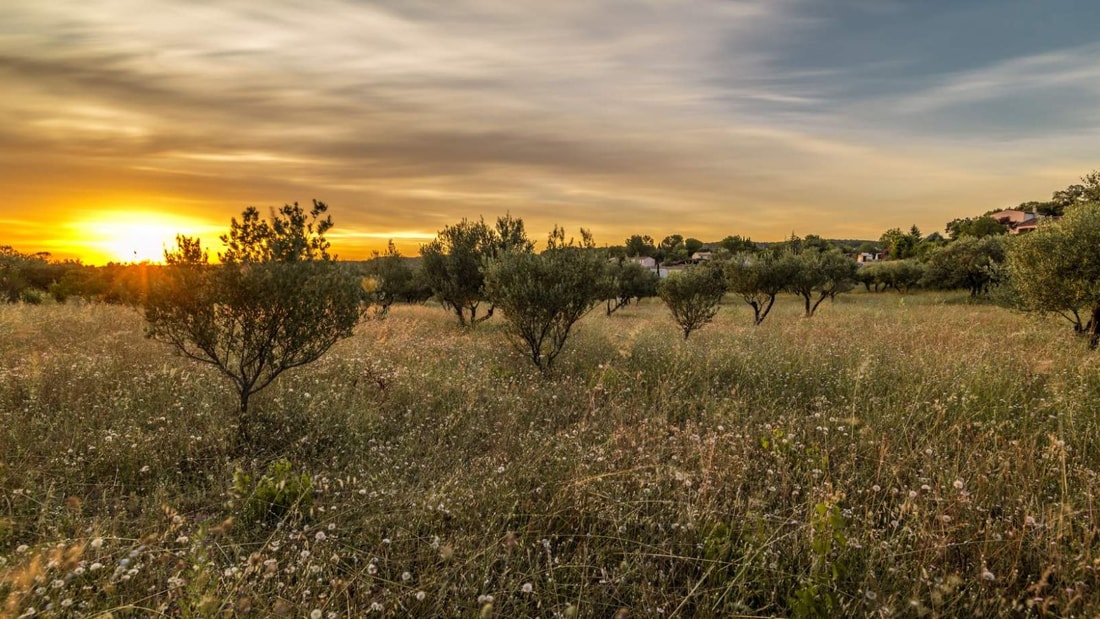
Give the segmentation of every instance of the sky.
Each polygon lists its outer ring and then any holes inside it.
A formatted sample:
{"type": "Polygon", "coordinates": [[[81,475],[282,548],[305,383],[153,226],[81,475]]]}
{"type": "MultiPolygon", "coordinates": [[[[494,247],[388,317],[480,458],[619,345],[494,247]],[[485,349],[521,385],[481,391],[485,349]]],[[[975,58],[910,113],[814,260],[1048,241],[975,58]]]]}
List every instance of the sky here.
{"type": "Polygon", "coordinates": [[[713,242],[733,233],[766,242],[792,235],[876,239],[888,228],[916,225],[927,235],[955,218],[1042,199],[1100,165],[1100,3],[1089,0],[557,0],[548,3],[519,0],[313,0],[306,2],[235,0],[0,0],[0,244],[93,263],[157,257],[176,232],[201,236],[214,253],[221,247],[217,237],[244,208],[325,201],[336,224],[328,236],[341,258],[360,258],[392,239],[406,255],[461,218],[520,216],[533,237],[543,238],[554,225],[591,228],[599,244],[619,244],[630,234],[678,234],[713,242]]]}

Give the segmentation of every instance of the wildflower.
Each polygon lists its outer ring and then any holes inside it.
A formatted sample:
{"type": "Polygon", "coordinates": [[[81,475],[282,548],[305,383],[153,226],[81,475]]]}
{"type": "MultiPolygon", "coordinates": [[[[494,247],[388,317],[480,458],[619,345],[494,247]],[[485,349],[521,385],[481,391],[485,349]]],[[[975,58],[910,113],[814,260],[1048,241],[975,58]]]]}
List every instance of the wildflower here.
{"type": "Polygon", "coordinates": [[[877,493],[878,492],[882,489],[881,488],[879,485],[876,484],[871,487],[872,491],[877,493]]]}
{"type": "Polygon", "coordinates": [[[410,572],[406,571],[401,574],[401,579],[403,582],[407,582],[411,580],[412,576],[410,572]]]}
{"type": "Polygon", "coordinates": [[[323,614],[321,610],[319,609],[313,609],[310,613],[310,619],[322,619],[323,614]]]}
{"type": "Polygon", "coordinates": [[[93,572],[97,571],[103,568],[103,564],[98,562],[94,562],[89,566],[89,570],[93,572]]]}
{"type": "Polygon", "coordinates": [[[315,541],[319,542],[323,541],[327,538],[326,534],[322,531],[318,531],[315,535],[315,541]]]}
{"type": "Polygon", "coordinates": [[[98,549],[102,546],[104,541],[102,537],[97,537],[91,541],[90,546],[94,549],[98,549]]]}
{"type": "Polygon", "coordinates": [[[417,601],[423,601],[426,597],[426,592],[422,590],[416,592],[415,597],[417,601]]]}
{"type": "Polygon", "coordinates": [[[477,601],[479,604],[483,604],[492,603],[494,600],[494,596],[488,594],[484,594],[478,596],[477,601]]]}
{"type": "Polygon", "coordinates": [[[373,612],[380,612],[384,609],[383,608],[382,604],[378,602],[372,602],[370,609],[373,612]]]}
{"type": "Polygon", "coordinates": [[[992,572],[987,569],[983,569],[981,576],[982,579],[989,582],[994,581],[996,578],[992,572]]]}
{"type": "Polygon", "coordinates": [[[953,483],[954,488],[958,490],[962,490],[964,486],[964,482],[960,479],[956,479],[953,483]]]}
{"type": "Polygon", "coordinates": [[[16,552],[19,554],[25,553],[29,548],[29,546],[25,544],[21,544],[16,548],[16,552]]]}
{"type": "Polygon", "coordinates": [[[367,568],[367,573],[371,575],[373,575],[377,574],[377,568],[376,564],[372,563],[370,563],[367,568]]]}
{"type": "Polygon", "coordinates": [[[523,593],[532,593],[533,591],[533,587],[532,583],[529,582],[522,584],[521,589],[523,593]]]}

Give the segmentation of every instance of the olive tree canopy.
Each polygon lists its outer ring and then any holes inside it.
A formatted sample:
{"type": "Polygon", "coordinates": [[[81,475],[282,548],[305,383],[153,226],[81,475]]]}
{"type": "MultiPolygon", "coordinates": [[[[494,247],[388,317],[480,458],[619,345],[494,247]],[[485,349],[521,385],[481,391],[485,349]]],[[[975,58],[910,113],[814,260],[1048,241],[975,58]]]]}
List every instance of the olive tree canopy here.
{"type": "Polygon", "coordinates": [[[213,366],[232,382],[238,395],[238,440],[241,447],[250,442],[250,397],[273,382],[284,371],[315,361],[340,339],[350,336],[360,316],[363,294],[357,278],[330,257],[324,235],[332,226],[325,204],[315,201],[308,218],[297,203],[273,210],[266,221],[253,206],[245,210],[240,221],[233,219],[229,233],[220,237],[227,247],[218,264],[211,264],[198,239],[178,235],[176,249],[165,251],[166,268],[151,284],[144,308],[148,336],[171,345],[188,358],[213,366]]]}
{"type": "Polygon", "coordinates": [[[1088,203],[1070,207],[1063,219],[1041,226],[1033,232],[1015,238],[1007,251],[1007,262],[1012,286],[1023,308],[1035,311],[1056,313],[1070,320],[1079,334],[1087,335],[1090,348],[1096,349],[1100,341],[1100,203],[1088,203]]]}

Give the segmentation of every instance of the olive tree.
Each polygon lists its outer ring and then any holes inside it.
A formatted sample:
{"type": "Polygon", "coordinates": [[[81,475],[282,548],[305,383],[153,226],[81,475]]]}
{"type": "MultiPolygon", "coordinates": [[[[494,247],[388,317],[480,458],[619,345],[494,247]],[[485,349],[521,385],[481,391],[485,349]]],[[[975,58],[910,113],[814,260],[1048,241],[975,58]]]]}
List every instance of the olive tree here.
{"type": "Polygon", "coordinates": [[[794,255],[780,255],[773,252],[753,253],[736,254],[724,267],[728,291],[741,296],[754,311],[754,325],[760,325],[770,313],[777,295],[787,288],[797,268],[794,255]]]}
{"type": "Polygon", "coordinates": [[[477,315],[481,304],[486,299],[484,270],[486,263],[507,252],[531,253],[534,244],[527,238],[523,220],[506,215],[497,219],[495,227],[490,227],[481,219],[474,221],[463,219],[460,223],[444,227],[432,242],[420,248],[422,262],[421,267],[424,278],[436,298],[446,307],[452,310],[463,327],[476,325],[492,317],[494,309],[492,302],[483,315],[477,315]]]}
{"type": "Polygon", "coordinates": [[[997,283],[1001,275],[1001,268],[1005,259],[1005,236],[986,236],[981,238],[971,237],[964,237],[935,251],[928,260],[922,284],[929,287],[944,289],[968,289],[972,298],[987,293],[993,285],[997,283]]]}
{"type": "Polygon", "coordinates": [[[337,341],[351,335],[360,316],[362,296],[358,277],[339,265],[328,252],[329,245],[324,235],[333,226],[324,203],[314,201],[308,217],[296,203],[272,211],[266,221],[253,206],[245,210],[240,221],[232,219],[229,233],[220,237],[226,247],[219,264],[211,264],[198,239],[178,235],[176,248],[165,252],[166,265],[161,276],[152,282],[144,306],[148,337],[170,344],[187,358],[212,366],[231,381],[238,397],[237,423],[238,445],[243,447],[251,441],[250,426],[256,419],[249,405],[251,396],[269,385],[285,371],[317,360],[337,341]]]}
{"type": "Polygon", "coordinates": [[[671,274],[659,284],[659,296],[666,304],[683,333],[685,340],[694,331],[709,323],[715,316],[726,290],[725,280],[721,268],[711,264],[705,264],[687,268],[680,272],[671,274]]]}
{"type": "Polygon", "coordinates": [[[1034,311],[1055,313],[1064,317],[1072,323],[1076,332],[1087,337],[1090,348],[1096,349],[1100,341],[1100,203],[1088,203],[1069,207],[1063,219],[1040,227],[1035,231],[1015,238],[1007,250],[1007,264],[1012,287],[1017,295],[1023,308],[1034,311]]]}
{"type": "Polygon", "coordinates": [[[606,302],[606,313],[609,317],[616,311],[626,306],[633,300],[656,296],[659,277],[652,271],[635,262],[614,260],[606,264],[606,286],[603,296],[606,302]]]}
{"type": "Polygon", "coordinates": [[[391,239],[385,252],[375,252],[363,268],[366,277],[361,285],[371,298],[374,317],[381,319],[387,315],[390,307],[399,299],[408,299],[414,284],[414,271],[409,265],[407,259],[400,254],[391,239]]]}
{"type": "Polygon", "coordinates": [[[822,302],[827,298],[834,298],[837,294],[851,290],[856,282],[857,265],[853,260],[838,250],[817,251],[810,250],[791,256],[793,260],[792,272],[788,281],[787,290],[803,298],[805,317],[812,317],[822,302]]]}
{"type": "Polygon", "coordinates": [[[582,228],[582,239],[578,244],[572,240],[566,241],[564,229],[556,227],[549,237],[546,250],[538,255],[517,247],[502,254],[488,264],[485,275],[486,295],[495,306],[501,309],[506,323],[505,329],[518,349],[523,353],[543,372],[548,371],[563,348],[575,323],[592,309],[599,301],[605,288],[605,263],[602,254],[596,250],[590,234],[582,228]]]}

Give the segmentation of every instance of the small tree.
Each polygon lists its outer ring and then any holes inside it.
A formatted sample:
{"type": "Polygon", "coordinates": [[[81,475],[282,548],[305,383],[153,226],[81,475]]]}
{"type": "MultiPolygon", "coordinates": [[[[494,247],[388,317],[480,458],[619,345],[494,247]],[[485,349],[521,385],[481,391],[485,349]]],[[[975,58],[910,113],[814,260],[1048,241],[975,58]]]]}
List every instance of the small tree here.
{"type": "Polygon", "coordinates": [[[821,251],[807,250],[793,257],[792,272],[787,289],[803,298],[806,318],[812,317],[822,302],[827,298],[834,298],[837,294],[851,290],[856,282],[856,273],[858,268],[855,262],[838,250],[821,251]]]}
{"type": "Polygon", "coordinates": [[[688,268],[661,281],[659,288],[659,296],[665,302],[684,335],[685,340],[694,331],[711,322],[718,310],[726,289],[722,270],[716,266],[708,264],[688,268]]]}
{"type": "Polygon", "coordinates": [[[1019,296],[1020,304],[1024,309],[1061,315],[1072,323],[1076,332],[1087,337],[1090,348],[1095,349],[1100,345],[1100,202],[1068,207],[1064,219],[1040,227],[1035,231],[1014,239],[1007,252],[1007,262],[1013,290],[1019,296]]]}
{"type": "Polygon", "coordinates": [[[735,256],[725,265],[726,284],[730,292],[740,295],[754,311],[754,325],[760,325],[771,311],[778,293],[787,288],[795,271],[794,257],[789,255],[778,255],[772,252],[759,253],[742,253],[735,256]]]}
{"type": "Polygon", "coordinates": [[[616,311],[626,306],[633,300],[656,296],[659,279],[655,273],[635,262],[613,261],[606,264],[606,287],[603,295],[606,301],[606,313],[609,317],[616,311]]]}
{"type": "Polygon", "coordinates": [[[590,234],[582,228],[582,241],[578,244],[571,239],[566,242],[564,230],[556,227],[549,237],[546,251],[537,255],[519,248],[506,252],[489,264],[485,276],[486,294],[495,306],[501,309],[507,324],[506,329],[518,350],[526,354],[542,372],[548,371],[564,346],[574,324],[597,304],[605,287],[604,257],[596,250],[590,234]]]}
{"type": "Polygon", "coordinates": [[[372,298],[375,318],[384,318],[388,313],[390,307],[399,299],[407,300],[414,284],[414,272],[406,260],[396,248],[392,240],[390,240],[384,253],[376,252],[365,266],[364,271],[367,277],[363,284],[365,290],[372,298]]]}
{"type": "Polygon", "coordinates": [[[176,249],[165,252],[165,272],[151,286],[144,307],[148,337],[170,344],[186,357],[213,366],[233,383],[238,397],[238,443],[241,448],[251,442],[250,427],[255,420],[249,407],[250,397],[273,382],[284,371],[315,361],[340,339],[350,336],[359,318],[362,295],[358,278],[337,264],[328,253],[328,243],[323,235],[333,226],[330,217],[320,218],[328,206],[315,201],[308,218],[296,202],[271,212],[270,220],[263,220],[255,207],[246,208],[240,222],[233,218],[229,234],[221,236],[227,250],[219,256],[222,264],[210,264],[199,240],[178,235],[176,249]]]}
{"type": "Polygon", "coordinates": [[[968,289],[972,298],[987,293],[992,285],[998,282],[1001,274],[1000,269],[1005,259],[1005,236],[986,236],[981,238],[971,237],[963,237],[936,251],[929,257],[922,284],[929,287],[944,289],[968,289]]]}
{"type": "Polygon", "coordinates": [[[507,215],[498,219],[495,228],[491,228],[482,220],[475,221],[464,220],[441,230],[436,239],[421,248],[423,277],[439,301],[454,312],[461,326],[473,326],[493,316],[494,307],[492,303],[483,315],[478,315],[479,308],[486,297],[485,290],[484,266],[487,262],[509,251],[531,253],[534,244],[527,239],[522,220],[507,215]]]}

